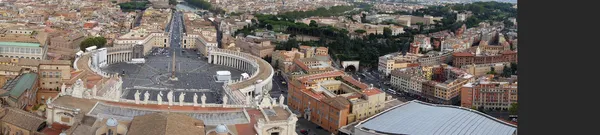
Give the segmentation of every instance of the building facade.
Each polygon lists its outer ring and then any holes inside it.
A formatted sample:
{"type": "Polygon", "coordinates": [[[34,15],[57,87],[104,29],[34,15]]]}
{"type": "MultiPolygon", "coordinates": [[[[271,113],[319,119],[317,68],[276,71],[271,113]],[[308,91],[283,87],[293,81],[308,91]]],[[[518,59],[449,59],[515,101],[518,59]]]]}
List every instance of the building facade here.
{"type": "Polygon", "coordinates": [[[483,64],[496,63],[505,62],[516,63],[517,61],[517,52],[513,51],[503,51],[498,54],[488,55],[477,55],[480,53],[459,52],[453,54],[453,66],[460,67],[466,65],[479,64],[483,64]]]}
{"type": "Polygon", "coordinates": [[[496,81],[479,81],[481,82],[470,83],[463,85],[461,89],[461,106],[469,108],[477,108],[482,107],[485,109],[497,109],[508,110],[513,103],[517,103],[518,99],[518,90],[517,83],[506,82],[496,81]]]}
{"type": "Polygon", "coordinates": [[[303,117],[316,124],[328,131],[333,133],[337,133],[339,128],[355,121],[374,115],[383,110],[385,99],[385,93],[378,89],[355,80],[349,76],[345,76],[342,71],[332,71],[317,74],[303,75],[298,75],[292,76],[288,85],[289,90],[288,95],[288,103],[289,107],[300,112],[303,117]]]}
{"type": "Polygon", "coordinates": [[[60,86],[68,80],[71,79],[71,65],[70,61],[60,60],[41,60],[43,61],[40,61],[38,76],[39,74],[39,84],[40,88],[44,89],[48,89],[59,90],[60,86]]]}
{"type": "Polygon", "coordinates": [[[40,44],[38,43],[31,43],[11,42],[0,42],[0,57],[18,58],[37,59],[43,59],[45,58],[45,54],[44,50],[40,44]]]}
{"type": "Polygon", "coordinates": [[[474,76],[460,69],[443,64],[429,67],[418,67],[399,69],[392,72],[391,80],[390,82],[393,89],[399,92],[404,92],[413,95],[418,95],[432,102],[443,104],[451,104],[458,103],[459,99],[458,98],[460,94],[460,89],[463,85],[472,81],[473,81],[474,76]]]}

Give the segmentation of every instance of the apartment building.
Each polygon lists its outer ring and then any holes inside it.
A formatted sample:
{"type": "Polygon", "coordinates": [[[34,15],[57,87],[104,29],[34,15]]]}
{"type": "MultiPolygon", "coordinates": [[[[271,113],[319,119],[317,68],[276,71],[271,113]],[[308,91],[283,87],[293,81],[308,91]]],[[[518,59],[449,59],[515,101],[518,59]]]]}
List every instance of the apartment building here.
{"type": "Polygon", "coordinates": [[[518,99],[518,91],[517,82],[492,80],[490,79],[486,79],[484,80],[480,80],[472,83],[468,83],[462,86],[461,91],[461,106],[469,108],[477,108],[482,107],[486,109],[499,109],[508,110],[513,103],[517,103],[518,99]]]}
{"type": "Polygon", "coordinates": [[[151,7],[150,7],[145,10],[141,19],[140,26],[148,29],[154,31],[164,31],[167,26],[171,20],[172,13],[171,9],[167,8],[168,9],[158,9],[151,7]]]}
{"type": "Polygon", "coordinates": [[[296,75],[291,76],[288,86],[289,90],[288,99],[288,106],[293,109],[298,110],[301,114],[301,116],[318,125],[328,131],[333,133],[337,133],[339,128],[352,122],[364,119],[383,111],[385,100],[385,93],[378,89],[355,80],[351,76],[347,76],[341,71],[335,71],[328,72],[306,75],[308,74],[296,75]]]}
{"type": "Polygon", "coordinates": [[[390,74],[392,70],[403,68],[418,66],[418,59],[424,55],[420,54],[410,53],[403,54],[400,52],[396,52],[379,57],[378,64],[378,71],[384,73],[386,76],[390,74]]]}
{"type": "Polygon", "coordinates": [[[417,46],[421,49],[425,51],[432,50],[433,48],[431,42],[431,38],[428,36],[421,34],[414,36],[414,40],[411,44],[411,46],[417,46]]]}
{"type": "Polygon", "coordinates": [[[453,53],[453,66],[460,67],[465,65],[480,64],[498,63],[503,62],[517,62],[517,53],[518,52],[509,50],[505,51],[498,52],[499,51],[488,51],[484,50],[483,51],[481,47],[475,47],[466,51],[453,53]]]}
{"type": "Polygon", "coordinates": [[[201,16],[191,12],[187,12],[183,14],[184,20],[184,26],[185,31],[184,35],[182,39],[183,46],[184,48],[197,49],[202,55],[207,56],[208,49],[211,47],[218,47],[217,40],[217,31],[215,27],[212,22],[204,20],[201,16]]]}
{"type": "Polygon", "coordinates": [[[427,68],[419,67],[400,69],[393,71],[391,79],[391,85],[394,90],[408,93],[414,95],[418,95],[425,98],[431,102],[443,104],[451,104],[458,103],[459,99],[458,98],[460,94],[460,89],[463,85],[472,81],[474,76],[460,69],[443,64],[439,65],[431,66],[427,68]]]}
{"type": "Polygon", "coordinates": [[[499,74],[502,74],[505,66],[508,67],[512,66],[511,65],[511,63],[507,62],[501,62],[499,63],[480,64],[464,65],[460,67],[463,71],[464,70],[470,74],[471,74],[475,76],[481,76],[485,75],[489,72],[490,72],[493,67],[495,72],[499,74]]]}

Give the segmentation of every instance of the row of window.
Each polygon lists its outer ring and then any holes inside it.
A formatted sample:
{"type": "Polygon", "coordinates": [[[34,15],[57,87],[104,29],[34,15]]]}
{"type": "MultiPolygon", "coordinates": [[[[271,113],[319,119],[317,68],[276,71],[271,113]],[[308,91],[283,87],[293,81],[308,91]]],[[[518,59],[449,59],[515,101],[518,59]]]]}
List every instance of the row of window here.
{"type": "Polygon", "coordinates": [[[42,72],[42,78],[60,78],[62,74],[61,72],[42,72]]]}
{"type": "Polygon", "coordinates": [[[12,56],[4,55],[0,55],[0,57],[5,57],[9,58],[7,57],[14,58],[19,58],[34,59],[38,59],[38,60],[42,58],[38,57],[29,57],[19,56],[21,57],[17,56],[12,56]]]}
{"type": "Polygon", "coordinates": [[[40,54],[41,52],[41,48],[31,48],[15,47],[0,47],[0,53],[13,53],[30,54],[40,54]]]}

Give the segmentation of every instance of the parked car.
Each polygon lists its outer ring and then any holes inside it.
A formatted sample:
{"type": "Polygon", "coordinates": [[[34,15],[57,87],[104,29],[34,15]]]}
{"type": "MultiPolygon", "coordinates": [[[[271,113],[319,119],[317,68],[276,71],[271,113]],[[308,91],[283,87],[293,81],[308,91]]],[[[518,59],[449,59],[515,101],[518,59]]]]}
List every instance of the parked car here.
{"type": "Polygon", "coordinates": [[[304,129],[301,129],[300,132],[301,133],[305,135],[308,135],[308,131],[304,129]]]}

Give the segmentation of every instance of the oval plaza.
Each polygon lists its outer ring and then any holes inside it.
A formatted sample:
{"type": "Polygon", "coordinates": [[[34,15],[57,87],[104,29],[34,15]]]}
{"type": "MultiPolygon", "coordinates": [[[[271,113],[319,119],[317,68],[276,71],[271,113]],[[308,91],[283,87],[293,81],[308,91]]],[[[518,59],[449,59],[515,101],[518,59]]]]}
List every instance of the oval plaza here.
{"type": "MultiPolygon", "coordinates": [[[[62,85],[59,96],[46,101],[48,108],[46,114],[48,123],[56,123],[71,126],[69,133],[86,132],[103,133],[114,126],[117,134],[133,134],[142,132],[135,129],[133,125],[143,117],[171,117],[169,111],[202,121],[191,124],[191,128],[202,126],[202,131],[206,134],[232,135],[243,134],[284,134],[295,135],[295,125],[297,118],[284,103],[285,97],[272,98],[269,93],[272,87],[273,69],[264,59],[245,53],[221,49],[214,46],[204,46],[208,51],[197,51],[181,47],[181,23],[172,19],[171,31],[163,34],[155,34],[146,38],[155,38],[167,35],[170,42],[164,39],[166,45],[155,46],[152,40],[147,40],[130,45],[131,51],[112,47],[102,48],[90,47],[83,51],[78,52],[73,64],[76,71],[70,86],[62,85]],[[88,121],[94,121],[105,124],[92,124],[88,121]],[[132,124],[130,127],[117,125],[125,125],[132,124]]],[[[174,12],[173,18],[181,17],[179,12],[174,12]]]]}

